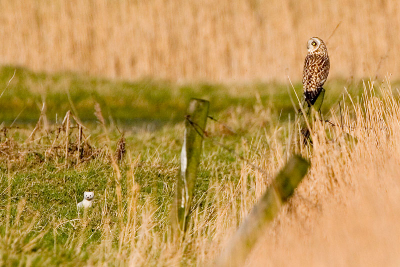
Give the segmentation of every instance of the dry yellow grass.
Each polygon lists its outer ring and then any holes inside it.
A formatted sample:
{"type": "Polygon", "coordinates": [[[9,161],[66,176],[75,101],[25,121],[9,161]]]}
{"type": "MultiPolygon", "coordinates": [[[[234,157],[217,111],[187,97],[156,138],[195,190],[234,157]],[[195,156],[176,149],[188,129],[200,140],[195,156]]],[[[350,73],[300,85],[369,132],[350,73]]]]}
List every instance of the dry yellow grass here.
{"type": "Polygon", "coordinates": [[[207,80],[212,81],[285,80],[287,75],[299,80],[306,51],[306,41],[312,36],[318,36],[327,41],[332,64],[331,76],[353,77],[371,77],[393,73],[400,73],[400,48],[400,2],[396,0],[373,0],[366,2],[354,0],[323,1],[265,0],[212,1],[160,0],[139,1],[129,0],[94,0],[90,1],[68,0],[43,1],[29,0],[2,0],[0,4],[0,63],[24,65],[34,70],[55,71],[69,70],[93,75],[131,79],[150,77],[175,80],[207,80]],[[339,23],[339,27],[331,39],[327,40],[339,23]]]}
{"type": "MultiPolygon", "coordinates": [[[[382,99],[375,97],[376,92],[369,85],[365,92],[365,102],[354,107],[356,118],[350,120],[346,115],[344,131],[339,128],[334,129],[335,142],[327,141],[325,137],[326,128],[321,125],[315,134],[314,150],[311,159],[313,165],[309,177],[303,182],[291,204],[289,213],[283,212],[278,223],[271,230],[252,255],[248,266],[400,266],[400,228],[398,222],[400,218],[400,208],[399,204],[400,190],[399,170],[400,154],[400,111],[398,102],[393,99],[390,87],[378,90],[384,95],[382,99]],[[353,148],[346,142],[344,132],[350,132],[358,141],[353,148]]],[[[340,120],[336,118],[336,124],[340,124],[340,120]]]]}

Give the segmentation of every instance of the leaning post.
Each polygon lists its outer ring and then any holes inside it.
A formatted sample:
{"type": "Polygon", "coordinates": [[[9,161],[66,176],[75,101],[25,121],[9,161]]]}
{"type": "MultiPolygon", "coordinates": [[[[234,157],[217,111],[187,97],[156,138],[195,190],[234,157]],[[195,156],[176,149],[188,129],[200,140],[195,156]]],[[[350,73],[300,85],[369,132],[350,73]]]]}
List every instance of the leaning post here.
{"type": "Polygon", "coordinates": [[[177,179],[177,183],[175,196],[171,211],[171,220],[172,228],[175,233],[176,234],[185,232],[189,218],[189,212],[191,207],[193,196],[193,192],[197,176],[197,172],[200,161],[200,158],[202,150],[202,144],[204,136],[204,132],[208,115],[209,107],[209,101],[200,99],[192,99],[189,104],[186,117],[183,142],[180,159],[180,167],[177,179]]]}
{"type": "Polygon", "coordinates": [[[309,162],[300,156],[294,154],[276,177],[272,184],[254,207],[231,239],[226,248],[222,253],[215,261],[215,266],[228,266],[232,267],[239,266],[243,266],[247,257],[259,238],[263,235],[265,227],[276,217],[282,206],[292,195],[297,186],[306,174],[310,165],[309,162]]]}

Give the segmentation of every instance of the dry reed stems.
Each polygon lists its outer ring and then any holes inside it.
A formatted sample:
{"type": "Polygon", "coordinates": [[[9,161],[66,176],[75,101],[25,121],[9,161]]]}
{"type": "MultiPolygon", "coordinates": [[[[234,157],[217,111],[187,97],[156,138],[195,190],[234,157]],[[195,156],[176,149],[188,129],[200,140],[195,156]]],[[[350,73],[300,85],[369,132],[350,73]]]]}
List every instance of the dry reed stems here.
{"type": "Polygon", "coordinates": [[[87,1],[69,0],[44,1],[26,0],[6,0],[0,2],[0,63],[26,66],[34,70],[55,71],[70,70],[94,75],[130,79],[149,77],[177,80],[243,81],[256,80],[286,80],[287,74],[295,80],[301,79],[301,72],[306,51],[306,41],[313,36],[318,36],[327,41],[332,63],[331,76],[356,77],[372,77],[386,75],[387,71],[400,74],[400,65],[396,59],[400,58],[400,15],[400,2],[395,0],[362,2],[355,0],[321,1],[239,0],[234,2],[226,0],[216,1],[156,0],[144,1],[124,0],[120,1],[100,0],[87,1]],[[334,35],[328,40],[339,23],[334,35]]]}
{"type": "Polygon", "coordinates": [[[281,216],[280,221],[271,231],[265,234],[265,240],[253,254],[248,266],[288,266],[295,262],[299,266],[375,266],[379,265],[396,266],[400,263],[397,250],[400,246],[398,237],[400,232],[395,222],[400,216],[397,198],[399,194],[398,165],[400,161],[399,146],[400,130],[398,121],[400,114],[399,102],[394,98],[390,84],[377,89],[371,82],[364,86],[363,101],[343,108],[343,117],[334,116],[332,120],[336,126],[329,126],[324,123],[317,122],[314,126],[313,138],[312,169],[309,177],[300,188],[288,213],[281,216]],[[377,94],[383,96],[378,99],[377,94]],[[327,140],[327,136],[334,137],[327,140]],[[349,139],[349,133],[353,138],[349,139]]]}

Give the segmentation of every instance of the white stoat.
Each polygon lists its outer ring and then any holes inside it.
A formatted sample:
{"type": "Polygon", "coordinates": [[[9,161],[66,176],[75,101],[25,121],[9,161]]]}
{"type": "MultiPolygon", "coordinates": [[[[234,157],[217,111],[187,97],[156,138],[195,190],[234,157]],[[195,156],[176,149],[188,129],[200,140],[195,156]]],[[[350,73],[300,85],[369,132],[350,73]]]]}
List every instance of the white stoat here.
{"type": "Polygon", "coordinates": [[[84,197],[83,201],[82,201],[77,204],[77,207],[78,209],[91,207],[92,205],[92,201],[94,197],[94,192],[84,192],[84,197]]]}

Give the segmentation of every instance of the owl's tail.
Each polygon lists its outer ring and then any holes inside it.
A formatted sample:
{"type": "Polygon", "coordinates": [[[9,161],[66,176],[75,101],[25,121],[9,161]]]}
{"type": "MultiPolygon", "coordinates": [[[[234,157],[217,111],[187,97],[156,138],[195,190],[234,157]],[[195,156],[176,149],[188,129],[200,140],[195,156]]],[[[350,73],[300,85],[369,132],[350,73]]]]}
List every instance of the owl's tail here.
{"type": "Polygon", "coordinates": [[[315,90],[311,91],[305,91],[304,93],[304,97],[305,101],[308,105],[308,107],[311,107],[315,103],[318,98],[320,94],[324,89],[321,87],[315,90]]]}

